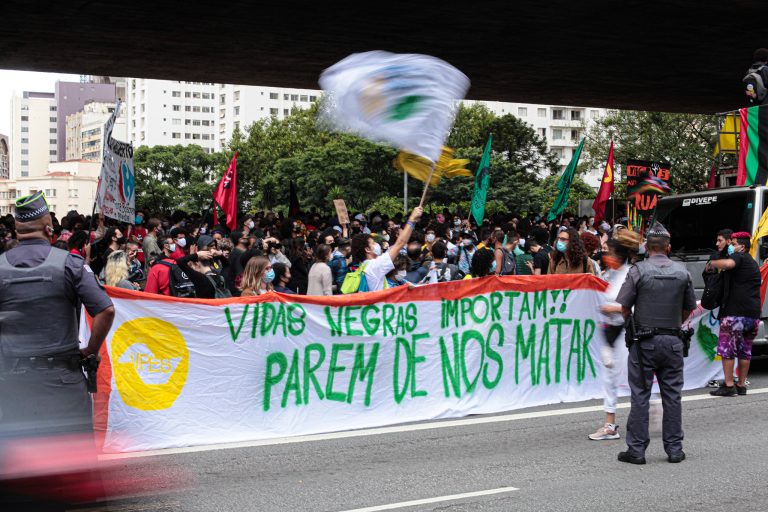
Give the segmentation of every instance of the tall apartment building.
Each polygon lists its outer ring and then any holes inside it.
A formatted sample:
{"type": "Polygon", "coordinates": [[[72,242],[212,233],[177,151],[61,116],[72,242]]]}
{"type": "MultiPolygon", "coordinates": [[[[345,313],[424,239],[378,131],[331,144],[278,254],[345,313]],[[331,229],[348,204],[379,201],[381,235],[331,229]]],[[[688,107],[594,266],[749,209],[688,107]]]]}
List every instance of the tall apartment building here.
{"type": "Polygon", "coordinates": [[[57,126],[57,145],[58,161],[66,160],[66,128],[67,116],[82,110],[86,103],[96,101],[115,104],[116,98],[116,85],[112,83],[72,82],[57,81],[55,87],[55,96],[58,115],[57,126]]]}
{"type": "Polygon", "coordinates": [[[10,148],[8,138],[6,135],[0,134],[0,179],[8,179],[10,176],[10,148]]]}
{"type": "Polygon", "coordinates": [[[218,148],[218,86],[212,83],[173,81],[131,78],[127,80],[127,115],[129,139],[135,146],[176,145],[198,144],[208,152],[213,154],[218,148]]]}
{"type": "Polygon", "coordinates": [[[273,117],[280,119],[288,116],[294,108],[307,108],[320,97],[322,91],[305,89],[293,89],[253,86],[218,84],[218,122],[217,149],[220,151],[225,149],[235,129],[239,127],[242,131],[258,120],[273,117]]]}
{"type": "Polygon", "coordinates": [[[23,177],[38,176],[47,173],[49,163],[58,161],[58,156],[57,126],[58,122],[57,109],[54,93],[25,91],[21,95],[15,94],[11,100],[11,166],[10,179],[23,177]]]}
{"type": "MultiPolygon", "coordinates": [[[[105,124],[114,111],[115,103],[94,102],[86,103],[82,110],[68,116],[66,120],[66,160],[101,161],[103,152],[103,129],[105,124]]],[[[124,113],[127,107],[122,106],[123,114],[116,119],[113,129],[113,138],[123,142],[128,142],[127,123],[124,113]]]]}

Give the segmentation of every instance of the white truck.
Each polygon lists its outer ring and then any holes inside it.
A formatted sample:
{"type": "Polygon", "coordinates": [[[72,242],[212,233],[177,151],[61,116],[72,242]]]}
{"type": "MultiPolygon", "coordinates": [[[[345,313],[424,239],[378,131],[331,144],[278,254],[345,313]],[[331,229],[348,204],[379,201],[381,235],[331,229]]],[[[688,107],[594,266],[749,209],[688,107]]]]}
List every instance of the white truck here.
{"type": "MultiPolygon", "coordinates": [[[[761,216],[768,206],[768,187],[761,186],[751,187],[730,187],[664,197],[658,200],[655,219],[659,221],[670,231],[672,250],[670,258],[683,262],[687,267],[692,277],[697,297],[700,298],[704,287],[702,272],[706,263],[716,251],[715,244],[717,232],[723,229],[755,233],[761,216]]],[[[768,320],[768,300],[762,304],[761,321],[759,331],[753,347],[753,354],[758,355],[768,354],[768,340],[765,325],[768,320]]],[[[762,263],[768,256],[768,236],[759,241],[758,264],[762,263]]]]}

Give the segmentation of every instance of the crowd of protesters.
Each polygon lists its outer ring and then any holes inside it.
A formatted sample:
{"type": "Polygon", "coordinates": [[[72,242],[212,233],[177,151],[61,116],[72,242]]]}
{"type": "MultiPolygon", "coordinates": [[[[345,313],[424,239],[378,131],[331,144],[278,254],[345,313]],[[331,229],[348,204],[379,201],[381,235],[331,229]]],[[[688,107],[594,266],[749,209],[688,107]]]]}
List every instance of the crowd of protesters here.
{"type": "MultiPolygon", "coordinates": [[[[342,294],[347,275],[362,270],[365,283],[354,291],[375,291],[403,285],[416,285],[481,277],[489,275],[530,275],[588,273],[600,276],[605,269],[601,259],[613,228],[607,221],[594,226],[592,218],[565,215],[551,223],[536,215],[495,214],[478,226],[457,212],[426,213],[417,208],[409,217],[384,215],[376,212],[355,214],[350,223],[342,226],[335,217],[327,217],[315,212],[290,218],[270,212],[242,216],[234,231],[201,215],[178,211],[169,216],[149,215],[138,211],[133,225],[71,212],[59,220],[54,218],[56,246],[82,256],[104,284],[158,294],[204,298],[257,295],[271,291],[310,295],[342,294]]],[[[0,218],[0,250],[7,250],[16,244],[12,216],[0,218]]]]}

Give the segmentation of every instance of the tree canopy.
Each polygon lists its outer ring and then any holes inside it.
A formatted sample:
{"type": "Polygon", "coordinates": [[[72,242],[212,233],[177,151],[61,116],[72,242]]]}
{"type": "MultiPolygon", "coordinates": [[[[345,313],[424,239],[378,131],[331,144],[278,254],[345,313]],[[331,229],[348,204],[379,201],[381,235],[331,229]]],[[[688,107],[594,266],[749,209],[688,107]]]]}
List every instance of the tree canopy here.
{"type": "MultiPolygon", "coordinates": [[[[234,151],[239,151],[237,164],[239,201],[244,211],[288,207],[290,184],[293,180],[303,211],[332,212],[332,198],[344,198],[351,211],[370,211],[377,207],[402,210],[403,175],[392,166],[398,150],[347,134],[329,132],[318,128],[316,121],[317,105],[309,109],[294,111],[284,119],[271,118],[258,121],[242,130],[236,129],[226,152],[209,155],[199,146],[173,146],[139,147],[135,154],[138,207],[160,212],[181,208],[199,212],[210,206],[212,189],[225,170],[234,151]]],[[[461,104],[457,110],[455,123],[446,143],[455,150],[455,157],[470,159],[469,169],[473,171],[477,168],[489,134],[493,135],[488,212],[503,210],[525,213],[543,213],[550,206],[555,195],[559,164],[543,139],[531,127],[512,115],[497,116],[480,104],[469,106],[461,104]]],[[[434,207],[460,208],[466,216],[474,180],[466,176],[443,181],[430,192],[428,201],[434,207]]],[[[570,194],[573,212],[578,199],[594,195],[593,191],[577,178],[570,194]]],[[[423,183],[409,178],[409,209],[416,205],[423,189],[423,183]]]]}

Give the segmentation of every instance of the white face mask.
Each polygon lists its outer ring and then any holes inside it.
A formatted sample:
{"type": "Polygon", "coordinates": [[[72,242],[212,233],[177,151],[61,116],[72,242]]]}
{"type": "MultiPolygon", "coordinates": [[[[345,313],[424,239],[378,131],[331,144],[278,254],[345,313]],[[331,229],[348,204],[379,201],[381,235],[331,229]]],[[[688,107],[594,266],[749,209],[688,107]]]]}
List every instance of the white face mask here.
{"type": "Polygon", "coordinates": [[[249,221],[247,224],[247,225],[249,229],[253,229],[255,225],[255,222],[253,221],[249,221]]]}
{"type": "Polygon", "coordinates": [[[425,238],[425,240],[429,243],[433,242],[435,239],[435,234],[427,234],[425,238]]]}
{"type": "Polygon", "coordinates": [[[389,234],[385,234],[384,236],[383,234],[383,240],[387,241],[387,243],[390,239],[390,238],[389,234]]]}
{"type": "Polygon", "coordinates": [[[381,244],[376,243],[372,248],[374,253],[377,257],[381,255],[382,253],[382,249],[380,245],[381,244]]]}
{"type": "Polygon", "coordinates": [[[187,242],[185,238],[181,238],[183,239],[177,239],[177,244],[182,248],[186,246],[186,242],[187,242]]]}
{"type": "Polygon", "coordinates": [[[460,226],[461,224],[461,220],[459,219],[455,219],[454,221],[454,225],[456,226],[460,226]]]}
{"type": "Polygon", "coordinates": [[[402,271],[398,271],[398,276],[402,278],[405,278],[407,273],[405,270],[400,270],[402,271]]]}
{"type": "Polygon", "coordinates": [[[168,249],[171,253],[175,252],[176,248],[176,244],[174,243],[170,244],[169,245],[169,249],[168,249]]]}

